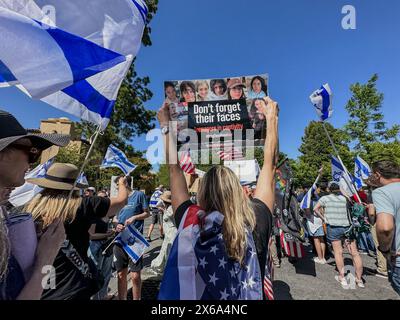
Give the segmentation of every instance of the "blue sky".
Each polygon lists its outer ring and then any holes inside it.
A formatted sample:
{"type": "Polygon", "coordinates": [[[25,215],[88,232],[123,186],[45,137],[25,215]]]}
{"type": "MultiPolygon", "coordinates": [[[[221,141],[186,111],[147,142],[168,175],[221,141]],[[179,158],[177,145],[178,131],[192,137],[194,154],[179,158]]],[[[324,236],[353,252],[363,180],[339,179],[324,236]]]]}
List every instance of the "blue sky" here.
{"type": "MultiPolygon", "coordinates": [[[[400,122],[400,109],[397,97],[400,90],[400,18],[400,1],[396,0],[324,0],[282,0],[278,1],[264,0],[161,0],[158,11],[151,24],[153,46],[142,48],[137,58],[137,71],[140,76],[149,76],[151,80],[150,88],[155,97],[145,105],[154,111],[161,105],[163,98],[163,81],[173,79],[197,79],[268,73],[270,77],[270,95],[280,103],[280,149],[294,159],[297,155],[304,129],[310,121],[316,119],[315,111],[309,101],[309,95],[322,84],[328,82],[334,93],[334,115],[330,121],[336,128],[346,124],[347,114],[344,107],[350,96],[349,85],[355,82],[366,82],[374,72],[379,74],[378,89],[386,95],[382,110],[389,125],[400,122]],[[357,30],[344,30],[341,25],[342,7],[349,3],[356,8],[357,30]]],[[[70,116],[43,103],[31,100],[16,89],[0,89],[0,107],[12,113],[27,127],[33,128],[38,127],[40,120],[52,117],[70,116]]],[[[134,147],[145,151],[148,145],[142,136],[133,140],[134,147]]]]}

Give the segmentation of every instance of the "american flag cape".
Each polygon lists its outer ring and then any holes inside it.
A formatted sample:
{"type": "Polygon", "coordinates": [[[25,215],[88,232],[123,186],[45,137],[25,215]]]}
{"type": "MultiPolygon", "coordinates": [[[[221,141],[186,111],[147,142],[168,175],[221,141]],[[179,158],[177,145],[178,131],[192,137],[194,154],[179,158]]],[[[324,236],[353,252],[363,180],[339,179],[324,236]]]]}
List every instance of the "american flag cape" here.
{"type": "Polygon", "coordinates": [[[263,285],[264,297],[268,300],[274,300],[274,298],[273,283],[272,283],[274,276],[273,262],[270,249],[272,245],[275,245],[272,240],[271,236],[268,246],[267,259],[265,268],[265,272],[263,281],[263,285]]]}
{"type": "Polygon", "coordinates": [[[254,242],[251,232],[247,232],[248,245],[245,256],[243,267],[238,263],[228,258],[223,240],[222,229],[223,215],[218,212],[213,212],[207,215],[196,205],[192,205],[186,211],[180,225],[177,236],[172,246],[162,280],[158,299],[163,300],[259,300],[263,299],[261,274],[254,242]]]}

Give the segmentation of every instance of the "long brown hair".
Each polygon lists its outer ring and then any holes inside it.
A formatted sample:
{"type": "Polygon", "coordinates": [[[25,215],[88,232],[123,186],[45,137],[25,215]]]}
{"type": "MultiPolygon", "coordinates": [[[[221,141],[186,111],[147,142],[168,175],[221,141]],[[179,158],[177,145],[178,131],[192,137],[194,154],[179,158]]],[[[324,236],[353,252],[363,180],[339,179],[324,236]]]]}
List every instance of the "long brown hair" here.
{"type": "Polygon", "coordinates": [[[200,206],[207,214],[213,211],[218,211],[224,215],[223,228],[223,235],[226,249],[229,257],[241,263],[243,262],[246,248],[247,246],[246,227],[253,231],[256,223],[254,212],[251,207],[249,201],[245,196],[239,181],[233,171],[223,166],[214,166],[205,174],[201,182],[198,193],[198,202],[200,206]]]}
{"type": "Polygon", "coordinates": [[[32,214],[34,221],[39,220],[43,223],[42,227],[44,228],[48,226],[57,218],[61,219],[65,223],[71,223],[75,219],[77,211],[80,205],[82,200],[77,191],[73,193],[72,198],[68,202],[64,210],[63,210],[65,203],[68,199],[69,191],[49,189],[45,189],[42,193],[37,195],[25,206],[24,211],[32,214]]]}

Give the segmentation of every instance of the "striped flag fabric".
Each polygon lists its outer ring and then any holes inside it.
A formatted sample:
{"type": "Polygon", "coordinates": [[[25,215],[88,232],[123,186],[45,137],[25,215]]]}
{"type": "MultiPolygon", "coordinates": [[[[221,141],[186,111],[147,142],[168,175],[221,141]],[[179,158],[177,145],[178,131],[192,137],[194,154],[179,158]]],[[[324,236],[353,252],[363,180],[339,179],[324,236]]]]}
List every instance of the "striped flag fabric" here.
{"type": "Polygon", "coordinates": [[[129,225],[116,237],[114,241],[122,247],[125,251],[131,260],[135,263],[142,257],[146,249],[150,247],[150,245],[143,236],[133,225],[129,225]]]}
{"type": "Polygon", "coordinates": [[[362,181],[368,179],[371,174],[371,170],[368,164],[358,155],[357,156],[355,160],[355,165],[354,178],[357,189],[361,188],[365,185],[362,181]]]}
{"type": "Polygon", "coordinates": [[[322,168],[320,170],[320,174],[319,174],[311,187],[303,198],[300,204],[300,208],[304,210],[307,209],[309,209],[311,206],[311,199],[313,194],[317,188],[317,184],[320,177],[321,176],[322,168]]]}
{"type": "Polygon", "coordinates": [[[271,254],[271,249],[270,249],[272,245],[275,245],[272,240],[271,236],[268,246],[267,260],[266,264],[264,277],[263,282],[263,289],[265,296],[267,300],[274,300],[273,279],[274,278],[273,271],[274,271],[273,266],[273,262],[271,254]]]}
{"type": "Polygon", "coordinates": [[[188,174],[192,175],[195,174],[195,166],[190,155],[190,151],[189,150],[181,153],[180,160],[180,165],[183,171],[188,174]]]}
{"type": "Polygon", "coordinates": [[[305,257],[305,253],[304,246],[300,243],[294,240],[289,234],[285,233],[280,229],[280,240],[282,248],[288,257],[301,258],[305,257]]]}
{"type": "Polygon", "coordinates": [[[235,148],[230,148],[222,150],[219,150],[217,153],[221,160],[227,161],[238,160],[244,160],[245,158],[243,155],[242,150],[239,149],[239,148],[233,147],[235,148]]]}
{"type": "Polygon", "coordinates": [[[120,150],[114,146],[110,145],[107,150],[105,157],[100,167],[101,169],[113,167],[119,168],[126,176],[130,174],[137,166],[129,161],[125,154],[120,150]]]}
{"type": "Polygon", "coordinates": [[[33,99],[39,99],[63,111],[71,114],[83,120],[94,123],[104,129],[108,124],[121,85],[140,47],[148,10],[144,0],[70,0],[66,1],[54,0],[0,0],[0,32],[6,41],[0,42],[0,87],[15,86],[33,99]]]}
{"type": "Polygon", "coordinates": [[[326,85],[322,85],[320,89],[315,91],[310,95],[310,99],[312,103],[316,109],[316,111],[321,121],[325,121],[327,119],[331,117],[333,111],[332,106],[332,99],[333,95],[330,87],[329,84],[324,84],[326,85]]]}

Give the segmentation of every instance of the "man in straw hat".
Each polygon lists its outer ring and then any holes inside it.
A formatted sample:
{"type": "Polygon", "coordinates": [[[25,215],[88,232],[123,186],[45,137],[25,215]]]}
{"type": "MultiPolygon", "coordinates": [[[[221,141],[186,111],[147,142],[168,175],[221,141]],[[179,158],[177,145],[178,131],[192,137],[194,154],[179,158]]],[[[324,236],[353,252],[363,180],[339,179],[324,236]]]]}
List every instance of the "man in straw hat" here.
{"type": "MultiPolygon", "coordinates": [[[[5,299],[26,299],[33,300],[40,299],[43,290],[42,283],[42,267],[48,265],[52,265],[60,246],[63,242],[65,238],[65,232],[62,223],[58,220],[51,224],[41,237],[38,244],[36,252],[36,261],[30,279],[25,279],[23,272],[9,247],[9,242],[6,229],[6,223],[2,219],[8,220],[7,212],[3,210],[3,218],[0,217],[0,251],[6,253],[1,255],[0,268],[0,300],[5,299]],[[7,273],[3,272],[8,269],[7,273]]],[[[69,143],[69,136],[57,134],[41,134],[31,133],[24,129],[14,116],[7,112],[0,110],[0,189],[18,187],[24,184],[25,173],[29,170],[31,164],[35,163],[39,158],[42,151],[54,145],[62,147],[69,143]]],[[[4,200],[0,198],[0,203],[4,200]]]]}

